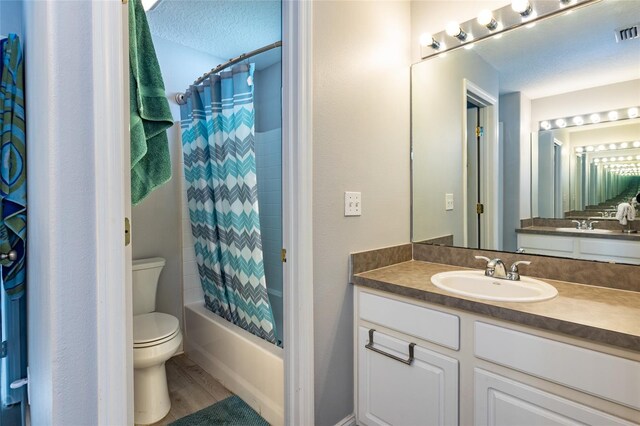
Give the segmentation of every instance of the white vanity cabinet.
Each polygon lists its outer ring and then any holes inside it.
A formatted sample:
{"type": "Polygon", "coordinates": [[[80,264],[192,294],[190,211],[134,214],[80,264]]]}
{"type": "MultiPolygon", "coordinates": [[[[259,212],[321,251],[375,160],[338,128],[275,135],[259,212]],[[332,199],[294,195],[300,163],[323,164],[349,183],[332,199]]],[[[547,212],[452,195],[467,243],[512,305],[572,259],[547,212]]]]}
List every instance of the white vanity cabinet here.
{"type": "Polygon", "coordinates": [[[640,244],[636,241],[602,238],[577,237],[571,236],[518,233],[518,247],[524,249],[527,254],[538,254],[588,260],[611,261],[622,263],[640,264],[640,244]]]}
{"type": "Polygon", "coordinates": [[[358,425],[458,425],[458,360],[424,347],[420,340],[438,341],[448,346],[458,346],[458,317],[399,301],[364,292],[358,292],[358,322],[356,344],[356,398],[358,425]]]}
{"type": "Polygon", "coordinates": [[[355,292],[355,402],[358,425],[453,425],[476,426],[625,425],[640,425],[640,352],[612,348],[473,314],[358,286],[355,292]],[[403,363],[408,359],[412,343],[414,356],[410,365],[403,363]]]}

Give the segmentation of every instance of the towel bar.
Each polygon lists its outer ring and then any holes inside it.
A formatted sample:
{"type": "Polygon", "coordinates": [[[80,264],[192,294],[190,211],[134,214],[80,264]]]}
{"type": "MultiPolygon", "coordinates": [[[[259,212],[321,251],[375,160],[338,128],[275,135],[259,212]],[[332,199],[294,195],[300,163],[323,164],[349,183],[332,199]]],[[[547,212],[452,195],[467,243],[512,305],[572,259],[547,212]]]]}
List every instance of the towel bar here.
{"type": "Polygon", "coordinates": [[[374,347],[373,334],[376,329],[369,329],[369,343],[365,347],[365,348],[373,351],[405,364],[410,365],[414,362],[414,351],[415,343],[410,343],[408,348],[409,350],[409,355],[407,360],[403,359],[392,354],[390,354],[374,347]]]}

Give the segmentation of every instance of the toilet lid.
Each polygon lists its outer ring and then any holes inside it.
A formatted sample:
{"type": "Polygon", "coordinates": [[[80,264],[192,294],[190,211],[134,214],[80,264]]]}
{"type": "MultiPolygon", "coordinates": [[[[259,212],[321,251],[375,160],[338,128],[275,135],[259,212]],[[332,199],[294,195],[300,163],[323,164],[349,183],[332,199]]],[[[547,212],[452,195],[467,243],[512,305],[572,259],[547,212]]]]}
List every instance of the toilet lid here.
{"type": "Polygon", "coordinates": [[[174,316],[167,314],[156,312],[138,315],[133,317],[133,333],[134,345],[141,344],[146,344],[163,339],[177,332],[179,328],[179,322],[174,316]]]}

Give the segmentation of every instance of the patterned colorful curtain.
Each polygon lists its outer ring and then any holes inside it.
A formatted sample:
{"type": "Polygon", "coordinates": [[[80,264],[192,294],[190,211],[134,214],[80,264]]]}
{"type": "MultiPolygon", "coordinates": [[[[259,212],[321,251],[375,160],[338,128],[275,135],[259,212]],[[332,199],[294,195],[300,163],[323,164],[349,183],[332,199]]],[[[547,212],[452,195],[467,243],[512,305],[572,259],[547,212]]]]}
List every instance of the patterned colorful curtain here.
{"type": "Polygon", "coordinates": [[[21,406],[16,404],[26,399],[25,388],[10,389],[10,384],[26,376],[27,359],[26,334],[26,299],[25,295],[26,279],[25,257],[26,253],[26,156],[23,69],[23,57],[18,36],[12,33],[0,43],[1,58],[0,65],[0,219],[0,253],[5,255],[14,250],[17,257],[0,259],[3,289],[0,299],[1,339],[3,344],[0,356],[0,410],[2,419],[10,410],[14,411],[21,406]]]}
{"type": "Polygon", "coordinates": [[[215,313],[231,322],[272,343],[276,343],[275,323],[268,297],[264,270],[259,215],[254,144],[253,74],[254,64],[237,65],[230,71],[213,76],[202,85],[189,89],[187,104],[181,107],[181,119],[185,177],[188,184],[187,195],[196,255],[206,306],[215,313]]]}

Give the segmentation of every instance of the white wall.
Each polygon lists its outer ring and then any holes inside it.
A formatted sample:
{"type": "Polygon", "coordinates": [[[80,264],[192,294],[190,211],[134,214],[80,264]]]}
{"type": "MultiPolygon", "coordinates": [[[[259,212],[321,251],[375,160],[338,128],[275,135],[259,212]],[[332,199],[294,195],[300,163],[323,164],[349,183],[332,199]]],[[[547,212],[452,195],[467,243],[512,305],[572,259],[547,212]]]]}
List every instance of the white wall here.
{"type": "Polygon", "coordinates": [[[408,2],[367,1],[318,1],[313,3],[313,154],[314,162],[313,189],[314,287],[315,404],[316,426],[333,425],[353,412],[353,291],[348,282],[348,255],[352,252],[409,242],[410,186],[409,159],[409,47],[410,13],[408,2]],[[362,191],[363,213],[361,217],[343,217],[344,191],[362,191]]]}
{"type": "Polygon", "coordinates": [[[467,79],[497,100],[499,92],[498,73],[493,67],[472,51],[461,50],[449,53],[445,58],[433,58],[412,66],[412,129],[414,164],[413,177],[413,241],[421,241],[447,235],[454,235],[454,245],[464,245],[464,224],[463,169],[463,148],[466,149],[466,141],[463,141],[463,113],[466,109],[463,80],[467,79]],[[454,210],[445,211],[445,193],[452,193],[454,197],[454,210]]]}
{"type": "MultiPolygon", "coordinates": [[[[224,61],[207,54],[158,37],[153,37],[154,44],[164,80],[167,96],[175,123],[167,132],[169,140],[172,166],[172,179],[151,193],[149,197],[132,209],[132,243],[134,259],[159,256],[165,258],[167,262],[160,278],[157,293],[157,310],[170,314],[179,319],[182,327],[183,311],[183,277],[184,281],[184,291],[189,293],[190,301],[193,293],[198,294],[197,289],[200,285],[194,258],[186,258],[183,273],[183,238],[184,220],[188,221],[188,215],[181,217],[184,211],[182,185],[183,179],[183,162],[180,133],[180,109],[174,98],[175,93],[182,92],[200,75],[224,61]]],[[[191,231],[187,228],[189,235],[191,231]]]]}
{"type": "Polygon", "coordinates": [[[104,182],[109,178],[111,188],[125,187],[123,177],[111,174],[114,165],[122,162],[120,123],[114,123],[113,131],[100,129],[104,122],[111,123],[114,116],[100,114],[106,110],[120,109],[124,102],[121,80],[98,78],[103,70],[116,73],[123,66],[119,51],[121,40],[121,4],[116,2],[29,1],[25,5],[25,42],[28,202],[28,309],[31,421],[34,425],[67,425],[126,424],[127,418],[128,377],[132,376],[126,362],[132,352],[127,326],[127,315],[123,221],[125,211],[122,199],[103,209],[96,208],[110,197],[104,182]],[[96,32],[104,29],[103,24],[113,31],[108,47],[96,32]],[[104,181],[98,181],[97,170],[101,170],[104,181]],[[113,309],[110,316],[105,315],[105,309],[113,309]]]}

